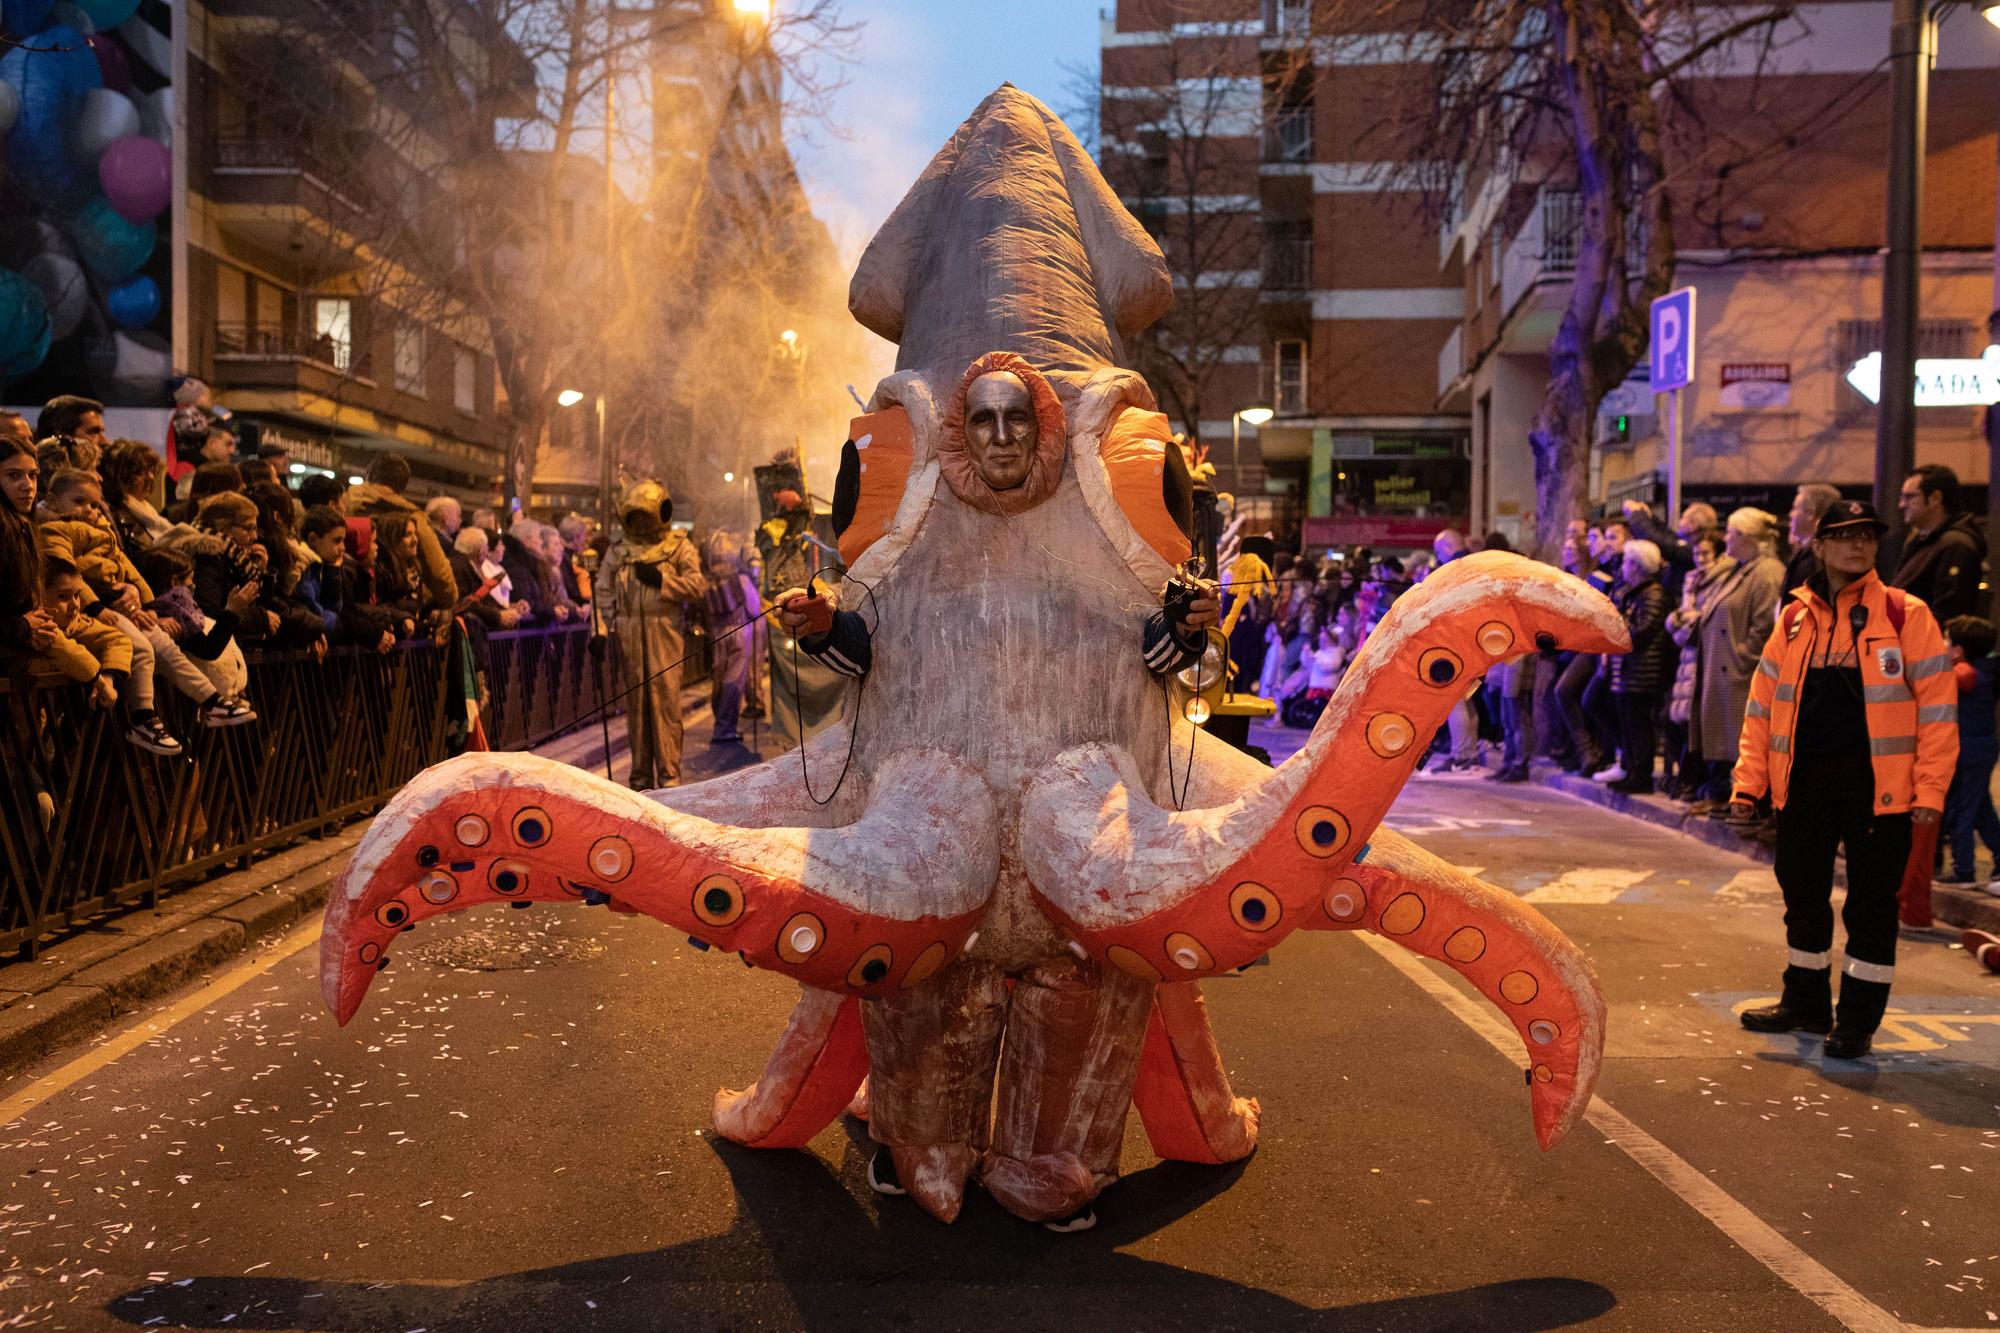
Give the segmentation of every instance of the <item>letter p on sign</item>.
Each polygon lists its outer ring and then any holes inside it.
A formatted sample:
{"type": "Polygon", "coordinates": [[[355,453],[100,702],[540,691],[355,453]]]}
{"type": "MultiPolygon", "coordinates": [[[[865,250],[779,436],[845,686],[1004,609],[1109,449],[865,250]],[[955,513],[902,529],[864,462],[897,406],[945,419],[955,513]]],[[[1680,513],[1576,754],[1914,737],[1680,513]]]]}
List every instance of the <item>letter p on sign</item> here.
{"type": "Polygon", "coordinates": [[[1649,387],[1655,393],[1662,393],[1688,386],[1691,382],[1695,358],[1695,290],[1689,286],[1655,298],[1650,307],[1649,387]]]}

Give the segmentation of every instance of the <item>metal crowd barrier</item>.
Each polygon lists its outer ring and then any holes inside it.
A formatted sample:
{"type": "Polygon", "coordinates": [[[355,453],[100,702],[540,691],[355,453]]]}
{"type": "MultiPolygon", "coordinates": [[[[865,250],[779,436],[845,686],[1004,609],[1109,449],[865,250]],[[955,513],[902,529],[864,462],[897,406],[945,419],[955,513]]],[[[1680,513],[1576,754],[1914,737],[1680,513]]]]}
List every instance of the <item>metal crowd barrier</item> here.
{"type": "MultiPolygon", "coordinates": [[[[200,726],[189,703],[160,681],[162,717],[187,748],[180,758],[156,757],[126,742],[121,714],[92,709],[81,686],[46,677],[0,678],[0,760],[6,771],[0,794],[0,949],[33,958],[39,940],[107,910],[137,902],[155,906],[162,894],[307,836],[319,836],[376,810],[412,776],[448,754],[451,653],[420,639],[381,654],[343,647],[317,663],[301,652],[252,657],[247,694],[260,714],[257,723],[216,730],[200,726]]],[[[490,634],[483,655],[489,701],[482,715],[491,748],[513,749],[590,715],[602,697],[583,625],[490,634]]]]}

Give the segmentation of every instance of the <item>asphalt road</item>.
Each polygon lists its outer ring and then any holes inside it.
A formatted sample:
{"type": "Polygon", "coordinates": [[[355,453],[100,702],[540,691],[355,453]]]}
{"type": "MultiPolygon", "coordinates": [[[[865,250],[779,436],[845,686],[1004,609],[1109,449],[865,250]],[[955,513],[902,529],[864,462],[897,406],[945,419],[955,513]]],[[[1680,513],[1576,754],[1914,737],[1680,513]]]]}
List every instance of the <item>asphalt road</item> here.
{"type": "MultiPolygon", "coordinates": [[[[795,993],[784,980],[693,949],[655,923],[578,908],[460,914],[412,935],[352,1026],[340,1030],[322,1008],[307,930],[147,1016],[159,1033],[0,1125],[0,1328],[164,1327],[365,1330],[729,1328],[1617,1328],[2000,1327],[2000,981],[1936,941],[1909,942],[1878,1059],[1822,1066],[1815,1042],[1743,1034],[1732,1011],[1772,993],[1782,958],[1775,889],[1764,867],[1558,795],[1462,778],[1415,779],[1391,825],[1537,904],[1595,958],[1611,1007],[1607,1066],[1593,1119],[1549,1155],[1534,1146],[1518,1049],[1496,1050],[1453,978],[1376,940],[1301,932],[1261,966],[1205,987],[1237,1088],[1263,1100],[1263,1136],[1253,1159],[1230,1170],[1155,1164],[1133,1117],[1122,1181],[1103,1197],[1096,1231],[1060,1237],[1012,1220],[975,1190],[954,1227],[866,1189],[866,1132],[843,1122],[802,1152],[754,1153],[717,1140],[707,1124],[712,1091],[754,1078],[795,993]]],[[[74,1050],[2,1090],[13,1098],[84,1054],[74,1050]]]]}

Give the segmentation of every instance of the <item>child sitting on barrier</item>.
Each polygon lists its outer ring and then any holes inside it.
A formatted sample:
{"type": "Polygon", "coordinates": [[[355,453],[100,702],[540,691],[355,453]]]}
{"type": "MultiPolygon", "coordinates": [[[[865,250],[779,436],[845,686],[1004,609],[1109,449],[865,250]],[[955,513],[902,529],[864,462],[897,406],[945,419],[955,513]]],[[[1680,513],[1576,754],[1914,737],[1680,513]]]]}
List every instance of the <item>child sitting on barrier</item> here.
{"type": "Polygon", "coordinates": [[[130,684],[135,730],[134,743],[160,754],[178,754],[182,748],[154,712],[154,681],[162,673],[177,690],[196,703],[204,726],[227,726],[250,720],[224,698],[220,690],[183,654],[168,626],[146,607],[155,600],[152,588],[126,554],[106,514],[99,482],[90,474],[68,468],[55,473],[43,504],[42,538],[46,552],[77,566],[91,595],[84,612],[124,634],[131,641],[133,658],[130,684]]]}
{"type": "Polygon", "coordinates": [[[191,559],[180,551],[156,547],[141,556],[137,566],[151,587],[164,590],[147,609],[181,627],[175,637],[180,650],[215,687],[227,713],[227,720],[218,719],[214,726],[256,721],[257,714],[243,695],[248,683],[247,663],[233,635],[237,619],[254,606],[255,591],[239,588],[230,595],[223,618],[213,620],[202,611],[194,596],[194,567],[191,559]]]}
{"type": "MultiPolygon", "coordinates": [[[[92,708],[109,709],[119,704],[120,689],[128,680],[132,664],[131,641],[118,630],[83,613],[86,602],[94,599],[76,566],[64,558],[45,555],[42,564],[41,608],[50,625],[38,654],[38,665],[49,667],[88,687],[92,708]]],[[[140,739],[136,725],[127,738],[149,749],[140,739]]]]}

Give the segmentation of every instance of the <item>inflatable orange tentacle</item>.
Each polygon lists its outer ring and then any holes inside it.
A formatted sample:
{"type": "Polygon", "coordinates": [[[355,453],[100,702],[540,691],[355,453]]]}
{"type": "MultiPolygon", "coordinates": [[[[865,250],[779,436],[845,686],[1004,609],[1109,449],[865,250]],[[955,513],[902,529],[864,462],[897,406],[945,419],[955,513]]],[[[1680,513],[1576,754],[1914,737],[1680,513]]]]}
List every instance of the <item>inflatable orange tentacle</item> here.
{"type": "Polygon", "coordinates": [[[1196,982],[1158,986],[1133,1096],[1154,1153],[1163,1159],[1215,1165],[1240,1160],[1254,1152],[1260,1111],[1257,1099],[1237,1097],[1230,1086],[1208,1022],[1205,1005],[1196,982]]]}
{"type": "Polygon", "coordinates": [[[1156,804],[1130,755],[1101,743],[1067,751],[1028,784],[1023,804],[1024,864],[1046,913],[1069,933],[1075,951],[1151,980],[1181,981],[1218,974],[1248,963],[1318,911],[1327,885],[1366,858],[1368,840],[1447,713],[1494,663],[1525,652],[1559,646],[1590,652],[1623,650],[1629,645],[1622,619],[1609,600],[1568,574],[1512,554],[1484,553],[1447,564],[1397,602],[1357,655],[1307,744],[1296,756],[1231,801],[1178,813],[1156,804]]]}
{"type": "Polygon", "coordinates": [[[848,1107],[868,1070],[857,999],[806,987],[759,1081],[743,1091],[721,1090],[715,1095],[712,1118],[718,1133],[736,1143],[755,1148],[800,1148],[848,1107]]]}
{"type": "Polygon", "coordinates": [[[1378,831],[1370,857],[1328,885],[1318,917],[1301,923],[1308,928],[1368,930],[1458,971],[1508,1019],[1526,1045],[1530,1063],[1527,1073],[1536,1137],[1545,1150],[1564,1138],[1586,1111],[1600,1070],[1606,1011],[1596,977],[1586,957],[1539,912],[1510,894],[1475,879],[1391,831],[1378,831]]]}
{"type": "Polygon", "coordinates": [[[396,935],[429,916],[490,902],[611,901],[666,921],[705,948],[713,947],[841,995],[872,995],[919,984],[960,952],[992,890],[998,867],[996,820],[986,782],[961,761],[933,750],[908,750],[892,757],[873,778],[862,818],[840,828],[737,827],[675,810],[568,765],[523,754],[470,753],[430,768],[402,789],[375,820],[327,905],[320,974],[326,1001],[343,1024],[354,1014],[396,935]]]}

